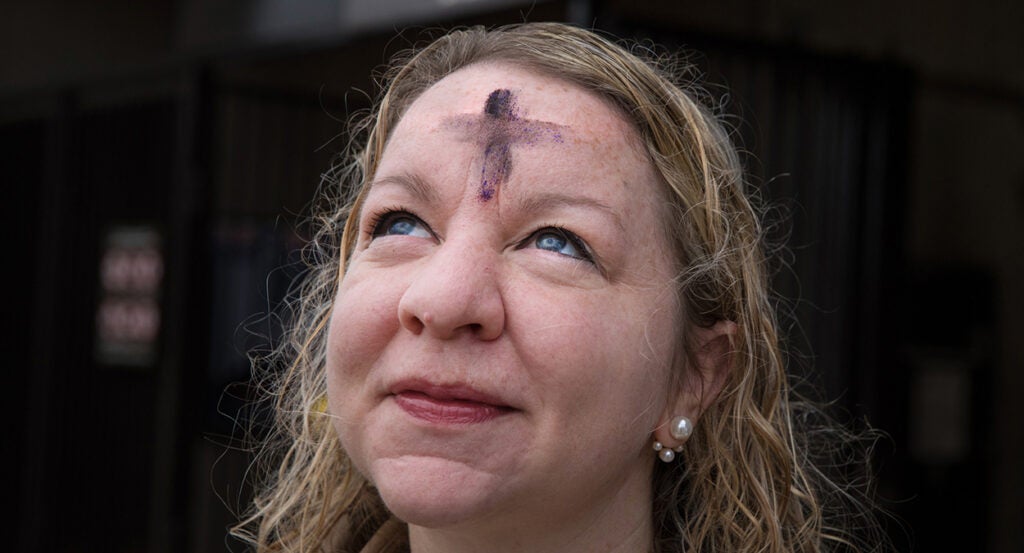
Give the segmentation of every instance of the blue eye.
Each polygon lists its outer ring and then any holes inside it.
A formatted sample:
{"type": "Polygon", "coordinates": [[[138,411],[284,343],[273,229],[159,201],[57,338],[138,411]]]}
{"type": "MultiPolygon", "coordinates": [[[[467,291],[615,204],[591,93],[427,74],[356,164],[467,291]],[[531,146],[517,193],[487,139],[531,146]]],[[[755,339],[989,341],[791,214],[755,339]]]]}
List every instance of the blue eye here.
{"type": "Polygon", "coordinates": [[[563,255],[577,259],[590,261],[592,258],[586,247],[581,240],[574,234],[563,229],[549,227],[536,232],[532,237],[534,245],[539,249],[550,251],[563,255]]]}
{"type": "Polygon", "coordinates": [[[429,229],[420,219],[404,211],[395,211],[393,212],[385,213],[378,217],[372,228],[372,238],[383,236],[391,235],[423,237],[428,238],[434,236],[429,229]]]}

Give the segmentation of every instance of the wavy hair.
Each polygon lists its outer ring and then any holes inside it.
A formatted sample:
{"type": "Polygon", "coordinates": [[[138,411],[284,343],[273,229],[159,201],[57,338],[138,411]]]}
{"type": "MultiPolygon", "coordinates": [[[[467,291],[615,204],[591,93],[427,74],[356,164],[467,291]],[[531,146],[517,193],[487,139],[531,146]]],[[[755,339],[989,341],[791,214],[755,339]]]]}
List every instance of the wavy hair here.
{"type": "MultiPolygon", "coordinates": [[[[605,99],[631,122],[664,187],[668,208],[664,226],[676,253],[682,346],[692,355],[686,329],[730,320],[737,325],[733,363],[722,392],[705,413],[681,455],[683,463],[657,464],[653,477],[654,552],[808,552],[869,549],[854,527],[875,528],[871,512],[853,487],[834,483],[820,466],[830,466],[830,447],[849,436],[827,423],[808,432],[803,422],[820,419],[818,410],[794,399],[788,382],[769,282],[761,220],[751,198],[737,150],[708,97],[692,80],[693,67],[672,56],[653,56],[648,48],[624,47],[593,32],[558,23],[536,23],[493,29],[474,28],[452,31],[424,47],[399,56],[383,76],[377,107],[353,124],[347,158],[325,180],[314,239],[307,250],[310,270],[293,306],[293,321],[286,340],[262,363],[256,379],[274,411],[274,424],[257,449],[256,466],[262,467],[252,508],[231,533],[263,551],[359,551],[385,524],[396,525],[374,489],[353,468],[325,414],[325,336],[336,289],[356,239],[356,217],[391,132],[412,102],[430,86],[457,70],[481,62],[506,63],[572,83],[605,99]],[[813,437],[824,437],[825,450],[814,447],[813,437]]],[[[380,550],[400,550],[406,546],[400,539],[380,550]]],[[[680,383],[684,366],[673,377],[680,383]]]]}

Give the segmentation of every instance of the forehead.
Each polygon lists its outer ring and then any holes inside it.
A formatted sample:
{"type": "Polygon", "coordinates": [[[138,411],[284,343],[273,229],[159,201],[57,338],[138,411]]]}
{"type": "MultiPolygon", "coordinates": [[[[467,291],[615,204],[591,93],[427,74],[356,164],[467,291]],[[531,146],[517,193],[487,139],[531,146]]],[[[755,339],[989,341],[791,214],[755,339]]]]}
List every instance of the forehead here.
{"type": "Polygon", "coordinates": [[[570,144],[585,143],[592,147],[600,148],[619,157],[618,152],[633,154],[631,161],[644,160],[635,131],[618,110],[597,95],[563,80],[543,75],[508,64],[487,63],[469,66],[449,75],[426,90],[409,108],[400,121],[395,134],[411,126],[436,130],[451,126],[452,116],[480,115],[494,111],[494,94],[499,91],[509,91],[515,116],[528,120],[564,127],[567,131],[563,137],[570,144]]]}
{"type": "Polygon", "coordinates": [[[634,211],[639,204],[660,203],[659,181],[635,130],[618,109],[597,95],[571,83],[505,63],[468,66],[445,77],[423,92],[408,108],[389,138],[374,179],[409,173],[460,181],[459,170],[475,171],[479,197],[485,200],[511,180],[516,194],[547,188],[584,190],[592,198],[634,211]]]}

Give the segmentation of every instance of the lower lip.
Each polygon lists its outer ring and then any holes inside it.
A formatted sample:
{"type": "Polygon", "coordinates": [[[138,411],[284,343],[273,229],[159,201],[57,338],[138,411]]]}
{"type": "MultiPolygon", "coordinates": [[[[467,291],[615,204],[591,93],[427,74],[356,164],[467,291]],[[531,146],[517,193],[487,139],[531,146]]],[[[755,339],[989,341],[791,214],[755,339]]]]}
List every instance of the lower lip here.
{"type": "Polygon", "coordinates": [[[511,411],[510,408],[483,403],[461,400],[441,400],[419,392],[408,391],[395,394],[393,397],[398,406],[413,417],[427,422],[439,424],[471,424],[480,423],[492,420],[511,411]]]}

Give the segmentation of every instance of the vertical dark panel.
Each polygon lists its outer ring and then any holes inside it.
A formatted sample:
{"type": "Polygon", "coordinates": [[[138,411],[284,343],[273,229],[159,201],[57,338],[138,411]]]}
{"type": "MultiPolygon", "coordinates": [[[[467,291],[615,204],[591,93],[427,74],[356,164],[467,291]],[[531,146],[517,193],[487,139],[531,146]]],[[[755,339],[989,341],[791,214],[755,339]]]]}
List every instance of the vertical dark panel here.
{"type": "MultiPolygon", "coordinates": [[[[32,328],[37,322],[33,315],[32,302],[36,292],[39,258],[37,243],[41,199],[44,190],[48,124],[43,118],[0,126],[0,156],[3,160],[3,180],[9,192],[9,203],[4,216],[8,253],[5,274],[8,292],[3,313],[5,341],[5,377],[8,393],[3,404],[3,434],[8,442],[0,481],[7,492],[5,502],[11,505],[6,511],[15,515],[12,527],[20,530],[32,526],[31,519],[37,504],[25,495],[35,493],[26,486],[25,476],[29,466],[36,461],[36,452],[30,449],[41,445],[40,436],[31,436],[30,431],[39,431],[35,417],[42,416],[34,402],[33,386],[38,378],[32,339],[32,328]]],[[[28,545],[26,535],[14,535],[15,550],[24,550],[28,545]]]]}
{"type": "MultiPolygon", "coordinates": [[[[35,190],[37,212],[24,214],[32,221],[22,231],[32,236],[32,246],[35,252],[28,296],[32,310],[27,318],[30,331],[27,389],[23,392],[28,404],[24,415],[15,419],[23,422],[22,472],[18,474],[18,497],[20,520],[18,546],[19,551],[39,551],[54,550],[50,545],[52,533],[44,533],[45,524],[56,505],[58,488],[51,477],[56,451],[54,444],[60,422],[56,411],[61,399],[54,395],[54,379],[65,360],[65,355],[75,347],[76,335],[65,314],[67,296],[74,282],[66,268],[70,251],[64,232],[64,223],[70,211],[70,188],[68,180],[74,100],[70,94],[63,94],[56,99],[53,111],[46,117],[44,135],[36,155],[41,159],[40,177],[35,190]]],[[[22,142],[22,147],[31,147],[30,142],[22,142]]]]}
{"type": "Polygon", "coordinates": [[[207,238],[210,203],[209,190],[210,130],[213,124],[207,71],[200,67],[181,71],[176,80],[174,112],[168,123],[168,136],[173,141],[168,151],[169,164],[166,231],[168,238],[164,349],[156,376],[156,399],[154,462],[150,477],[153,506],[149,517],[147,550],[153,553],[187,550],[188,528],[196,491],[187,484],[205,476],[204,467],[196,467],[193,443],[201,438],[199,427],[203,376],[207,370],[204,354],[208,346],[205,312],[211,300],[208,276],[207,238]]]}
{"type": "Polygon", "coordinates": [[[990,459],[991,450],[1001,442],[991,427],[994,368],[998,353],[997,314],[998,289],[995,276],[983,267],[940,265],[915,270],[907,277],[899,308],[901,316],[899,361],[903,366],[903,383],[886,394],[897,399],[887,406],[894,420],[904,422],[894,433],[894,441],[907,449],[890,471],[904,488],[914,490],[914,501],[897,506],[897,512],[915,529],[913,540],[919,551],[988,551],[988,546],[990,459]],[[954,529],[948,532],[935,529],[954,529]]]}
{"type": "Polygon", "coordinates": [[[29,403],[21,500],[24,516],[21,546],[24,551],[136,551],[144,549],[150,508],[155,383],[153,366],[105,366],[95,361],[94,342],[100,246],[105,230],[120,224],[165,227],[174,109],[170,102],[85,110],[67,100],[48,128],[43,184],[39,190],[38,216],[27,210],[27,217],[36,220],[36,269],[33,276],[31,374],[26,396],[29,403]],[[51,522],[60,520],[60,531],[50,531],[51,522]]]}
{"type": "MultiPolygon", "coordinates": [[[[115,551],[144,549],[152,496],[152,469],[154,445],[159,438],[155,433],[157,366],[113,367],[99,365],[92,361],[90,338],[89,357],[74,360],[76,370],[64,380],[75,383],[77,392],[67,399],[69,411],[88,415],[80,419],[69,414],[68,434],[75,438],[73,449],[78,457],[72,477],[63,483],[64,489],[80,489],[75,501],[80,512],[101,512],[107,516],[81,519],[67,538],[66,549],[79,540],[99,544],[115,551]]],[[[82,226],[79,267],[75,271],[84,283],[97,278],[98,246],[106,230],[116,225],[139,224],[165,229],[171,184],[174,107],[170,101],[136,106],[122,106],[82,111],[76,125],[78,159],[72,176],[78,195],[77,204],[90,214],[82,226]]],[[[91,338],[94,332],[95,297],[82,302],[81,318],[76,324],[91,338]]],[[[87,289],[98,290],[95,283],[87,289]]]]}

